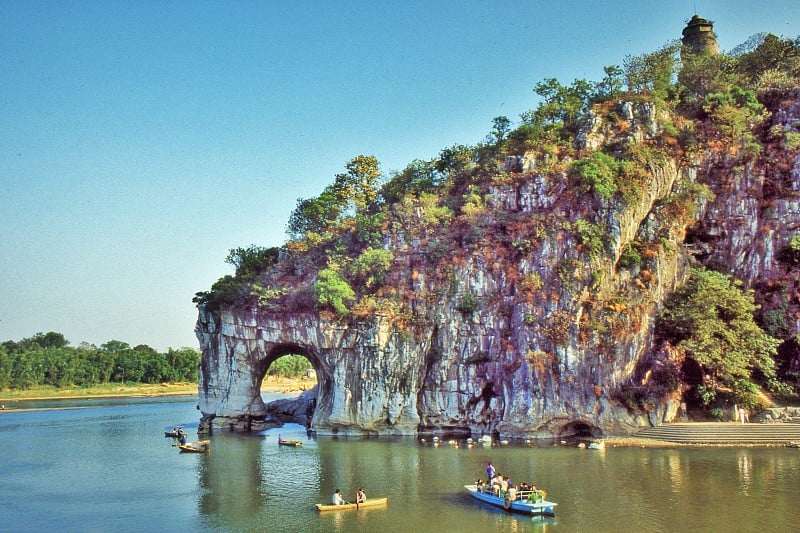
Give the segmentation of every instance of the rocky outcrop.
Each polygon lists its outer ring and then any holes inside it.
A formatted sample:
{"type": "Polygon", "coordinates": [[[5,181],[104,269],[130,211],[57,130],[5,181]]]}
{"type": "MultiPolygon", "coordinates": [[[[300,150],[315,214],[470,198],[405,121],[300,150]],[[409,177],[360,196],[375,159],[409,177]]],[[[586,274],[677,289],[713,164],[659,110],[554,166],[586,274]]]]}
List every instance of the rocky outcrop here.
{"type": "MultiPolygon", "coordinates": [[[[603,200],[579,192],[565,171],[549,165],[540,172],[532,156],[503,160],[503,174],[483,191],[486,205],[461,227],[451,227],[446,237],[428,218],[422,205],[396,213],[385,229],[382,245],[394,253],[393,269],[386,281],[406,312],[354,313],[343,318],[302,306],[199,308],[197,333],[203,353],[199,391],[202,430],[217,427],[245,430],[262,428],[275,418],[304,419],[319,434],[413,434],[429,431],[474,434],[490,433],[509,438],[539,438],[579,434],[597,436],[628,433],[675,418],[679,400],[668,391],[637,409],[624,399],[624,392],[646,386],[650,373],[670,355],[652,351],[653,322],[664,297],[684,281],[694,252],[704,260],[724,260],[735,274],[753,284],[779,266],[775,254],[800,221],[796,199],[797,161],[789,174],[787,194],[766,204],[762,188],[772,179],[758,161],[729,169],[736,186],[728,187],[714,174],[720,162],[715,153],[702,153],[689,166],[684,158],[654,158],[646,163],[647,174],[636,195],[603,200]],[[314,399],[300,407],[267,409],[260,396],[260,384],[271,362],[286,354],[303,354],[312,364],[319,380],[314,399]],[[714,183],[716,198],[712,201],[692,197],[690,187],[700,179],[714,183]],[[634,242],[642,254],[642,262],[630,265],[620,259],[634,242]],[[693,230],[691,246],[684,246],[686,229],[702,218],[693,230]],[[602,229],[601,245],[591,239],[602,229]]],[[[620,146],[654,141],[661,134],[654,105],[619,103],[628,126],[623,132],[592,118],[575,142],[582,151],[608,142],[620,146]]],[[[272,277],[275,282],[308,284],[298,260],[285,257],[272,277]]]]}

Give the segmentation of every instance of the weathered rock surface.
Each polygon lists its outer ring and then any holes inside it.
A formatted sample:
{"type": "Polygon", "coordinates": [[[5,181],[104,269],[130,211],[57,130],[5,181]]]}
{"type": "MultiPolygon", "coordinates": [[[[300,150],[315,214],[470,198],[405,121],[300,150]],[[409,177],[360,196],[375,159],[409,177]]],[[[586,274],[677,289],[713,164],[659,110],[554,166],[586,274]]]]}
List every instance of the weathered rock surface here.
{"type": "MultiPolygon", "coordinates": [[[[670,355],[652,351],[654,318],[666,295],[685,280],[693,254],[729,266],[731,272],[754,287],[771,276],[788,274],[775,255],[800,225],[800,157],[779,177],[770,174],[772,166],[758,160],[734,168],[733,158],[710,151],[698,155],[693,166],[672,158],[649,163],[649,176],[636,199],[601,201],[573,190],[564,172],[538,171],[533,157],[506,158],[498,168],[508,175],[486,190],[486,208],[456,237],[448,241],[424,220],[423,208],[397,215],[387,228],[382,245],[394,253],[393,271],[386,282],[400,294],[410,314],[375,313],[338,319],[310,308],[280,309],[229,307],[210,312],[200,305],[197,333],[203,353],[199,393],[203,428],[256,429],[273,419],[310,420],[310,427],[320,434],[412,434],[428,431],[474,434],[493,433],[512,438],[534,438],[584,434],[596,436],[626,434],[675,418],[679,401],[668,393],[638,410],[620,399],[621,390],[645,386],[648,372],[670,355]],[[284,354],[302,354],[310,360],[319,378],[314,400],[293,408],[264,406],[259,386],[270,363],[284,354]],[[608,236],[602,253],[591,255],[576,223],[580,218],[605,227],[608,236]],[[687,196],[686,186],[700,180],[711,185],[717,197],[709,202],[689,198],[697,210],[687,215],[677,202],[687,196]],[[635,240],[648,252],[642,265],[622,268],[618,263],[626,247],[635,240]],[[435,257],[435,245],[447,248],[446,257],[435,257]],[[691,247],[683,246],[688,227],[692,227],[691,247]],[[468,294],[476,304],[463,305],[468,294]]],[[[581,150],[613,141],[621,144],[651,142],[660,132],[653,105],[620,103],[631,127],[621,133],[593,117],[575,141],[581,150]]],[[[299,286],[309,281],[298,260],[285,257],[273,279],[299,286]]],[[[786,124],[797,124],[800,118],[796,103],[774,115],[786,124]]]]}

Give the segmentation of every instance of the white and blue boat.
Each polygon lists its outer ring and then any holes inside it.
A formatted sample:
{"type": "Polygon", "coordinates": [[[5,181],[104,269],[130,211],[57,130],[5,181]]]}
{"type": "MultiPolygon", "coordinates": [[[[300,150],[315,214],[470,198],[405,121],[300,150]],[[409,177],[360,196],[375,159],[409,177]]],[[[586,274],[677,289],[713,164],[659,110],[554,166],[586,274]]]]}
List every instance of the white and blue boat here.
{"type": "Polygon", "coordinates": [[[530,515],[555,516],[554,509],[557,503],[545,500],[541,498],[533,491],[518,491],[513,499],[507,496],[503,497],[494,494],[489,486],[483,486],[479,488],[477,484],[472,484],[463,486],[471,496],[483,502],[502,508],[507,511],[512,512],[517,512],[530,515]]]}

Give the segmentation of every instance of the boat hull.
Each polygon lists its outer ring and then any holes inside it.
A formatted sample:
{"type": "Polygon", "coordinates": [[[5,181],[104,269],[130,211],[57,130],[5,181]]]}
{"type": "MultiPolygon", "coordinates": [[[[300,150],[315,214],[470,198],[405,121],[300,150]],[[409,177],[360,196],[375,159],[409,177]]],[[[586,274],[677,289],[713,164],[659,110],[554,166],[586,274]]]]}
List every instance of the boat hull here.
{"type": "Polygon", "coordinates": [[[492,494],[479,491],[475,484],[463,486],[472,497],[481,501],[503,509],[510,512],[516,512],[531,515],[554,516],[554,509],[557,503],[544,500],[530,503],[525,500],[517,500],[511,501],[492,494]]]}
{"type": "Polygon", "coordinates": [[[191,443],[183,444],[178,444],[177,446],[180,452],[195,453],[202,453],[210,451],[210,441],[199,441],[191,443]]]}
{"type": "Polygon", "coordinates": [[[376,498],[368,499],[363,503],[357,504],[353,503],[349,503],[342,505],[332,505],[316,504],[317,510],[321,512],[326,511],[331,511],[354,510],[368,508],[382,507],[387,505],[388,501],[388,497],[381,498],[376,498]]]}
{"type": "Polygon", "coordinates": [[[300,441],[279,441],[278,444],[282,446],[298,447],[302,446],[302,442],[300,441]]]}

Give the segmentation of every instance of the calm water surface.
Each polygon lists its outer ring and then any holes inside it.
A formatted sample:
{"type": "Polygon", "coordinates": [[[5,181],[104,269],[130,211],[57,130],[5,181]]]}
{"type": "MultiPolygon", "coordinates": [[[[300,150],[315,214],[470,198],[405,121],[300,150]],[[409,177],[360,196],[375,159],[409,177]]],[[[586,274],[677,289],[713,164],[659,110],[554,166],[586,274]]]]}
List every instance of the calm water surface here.
{"type": "Polygon", "coordinates": [[[149,400],[98,400],[38,405],[71,409],[0,413],[0,531],[299,531],[588,531],[795,531],[800,518],[800,450],[787,448],[655,449],[617,448],[595,451],[555,446],[533,447],[496,446],[492,448],[421,444],[415,439],[308,439],[301,426],[289,426],[257,435],[213,434],[211,454],[179,454],[162,432],[180,423],[195,437],[198,415],[193,398],[149,400]],[[529,480],[548,490],[548,498],[559,503],[556,518],[544,519],[510,515],[474,501],[464,493],[462,485],[482,476],[487,459],[517,481],[529,480]],[[313,503],[330,501],[331,492],[340,487],[348,498],[362,485],[370,496],[389,495],[388,508],[318,514],[313,503]],[[278,447],[277,434],[305,441],[301,449],[278,447]]]}

